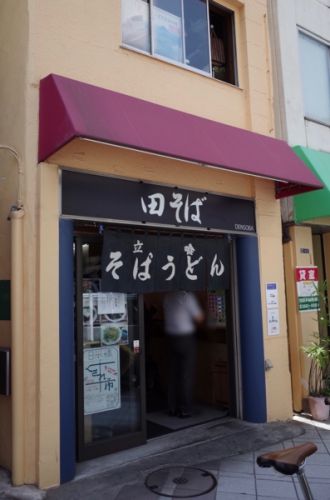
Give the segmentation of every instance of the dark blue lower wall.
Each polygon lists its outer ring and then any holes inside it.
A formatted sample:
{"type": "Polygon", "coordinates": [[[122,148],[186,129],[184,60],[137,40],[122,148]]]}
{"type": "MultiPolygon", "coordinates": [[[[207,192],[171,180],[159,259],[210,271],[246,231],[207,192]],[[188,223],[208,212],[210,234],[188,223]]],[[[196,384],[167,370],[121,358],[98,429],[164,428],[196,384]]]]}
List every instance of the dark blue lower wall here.
{"type": "Polygon", "coordinates": [[[66,220],[60,220],[59,231],[59,241],[60,245],[59,254],[59,266],[60,274],[59,278],[60,330],[60,472],[61,482],[69,481],[74,478],[75,472],[76,455],[75,450],[75,380],[74,357],[74,289],[73,246],[73,225],[72,221],[66,220]]]}
{"type": "Polygon", "coordinates": [[[258,250],[258,241],[256,237],[238,237],[236,246],[237,258],[239,312],[242,371],[243,405],[243,418],[248,421],[258,423],[265,422],[267,417],[264,360],[262,315],[258,250]]]}

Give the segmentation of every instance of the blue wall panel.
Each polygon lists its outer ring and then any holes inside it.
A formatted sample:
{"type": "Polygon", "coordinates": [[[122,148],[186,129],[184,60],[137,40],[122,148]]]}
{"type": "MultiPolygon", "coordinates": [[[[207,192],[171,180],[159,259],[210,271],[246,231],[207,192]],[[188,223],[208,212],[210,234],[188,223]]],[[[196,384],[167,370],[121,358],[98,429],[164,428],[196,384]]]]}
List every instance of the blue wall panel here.
{"type": "Polygon", "coordinates": [[[237,262],[238,284],[239,310],[241,352],[242,366],[243,404],[243,418],[248,421],[258,423],[265,422],[267,418],[266,405],[265,375],[264,364],[263,333],[260,284],[259,264],[258,253],[258,242],[256,237],[249,236],[237,238],[237,262]]]}
{"type": "Polygon", "coordinates": [[[59,313],[60,315],[60,468],[61,482],[69,481],[74,478],[75,472],[76,455],[75,452],[75,380],[74,357],[74,275],[73,252],[73,223],[69,220],[60,220],[60,224],[59,228],[60,234],[59,266],[60,270],[59,283],[60,295],[59,299],[60,309],[59,313]]]}

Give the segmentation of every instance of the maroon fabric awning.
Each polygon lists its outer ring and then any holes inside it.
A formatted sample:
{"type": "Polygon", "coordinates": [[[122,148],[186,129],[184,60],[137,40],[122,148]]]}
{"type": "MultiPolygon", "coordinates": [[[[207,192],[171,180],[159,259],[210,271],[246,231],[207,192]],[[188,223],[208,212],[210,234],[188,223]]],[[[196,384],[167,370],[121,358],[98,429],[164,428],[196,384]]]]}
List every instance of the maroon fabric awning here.
{"type": "Polygon", "coordinates": [[[78,81],[52,74],[40,81],[39,154],[39,161],[44,161],[66,144],[77,137],[96,140],[115,145],[230,170],[235,172],[275,179],[283,182],[277,182],[277,197],[283,197],[324,187],[320,182],[284,141],[279,140],[172,109],[78,81]]]}

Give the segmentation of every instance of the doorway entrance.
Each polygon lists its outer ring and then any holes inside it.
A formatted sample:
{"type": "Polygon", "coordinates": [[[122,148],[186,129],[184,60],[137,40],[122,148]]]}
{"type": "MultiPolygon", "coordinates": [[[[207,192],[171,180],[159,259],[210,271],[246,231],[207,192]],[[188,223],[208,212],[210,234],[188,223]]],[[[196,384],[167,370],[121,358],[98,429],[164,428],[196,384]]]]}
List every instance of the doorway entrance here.
{"type": "MultiPolygon", "coordinates": [[[[170,361],[166,355],[166,337],[164,332],[163,307],[164,296],[171,288],[161,292],[157,290],[156,280],[149,289],[133,291],[130,283],[128,290],[108,287],[103,278],[102,270],[106,231],[113,233],[119,230],[115,227],[91,223],[77,223],[75,233],[75,266],[76,298],[75,303],[76,347],[76,419],[78,460],[85,460],[142,444],[149,438],[225,416],[229,413],[235,416],[235,378],[232,317],[232,294],[229,287],[211,289],[205,285],[194,292],[205,314],[205,321],[197,333],[197,355],[195,369],[193,414],[189,419],[171,418],[167,415],[168,365],[170,361]]],[[[220,235],[193,235],[181,232],[171,233],[171,242],[168,244],[169,232],[149,229],[147,234],[134,227],[128,227],[116,233],[115,241],[123,240],[126,246],[133,233],[136,241],[166,241],[175,256],[173,245],[186,245],[190,237],[199,252],[207,252],[212,256],[204,261],[216,263],[216,250],[229,242],[220,235]]],[[[191,265],[202,260],[195,258],[189,261],[191,277],[198,271],[191,265]]],[[[222,279],[223,270],[218,263],[214,275],[222,279]]],[[[226,272],[230,275],[229,257],[225,262],[226,272]]],[[[179,263],[183,266],[183,261],[177,251],[179,263]]],[[[158,246],[158,257],[162,252],[158,246]]],[[[179,273],[185,273],[182,266],[179,273]]]]}
{"type": "Polygon", "coordinates": [[[163,306],[166,293],[152,293],[144,295],[144,324],[146,357],[145,361],[146,371],[146,404],[147,438],[151,438],[212,420],[235,414],[234,406],[235,396],[233,392],[235,384],[230,384],[229,374],[234,371],[231,362],[232,354],[231,298],[229,290],[223,290],[210,291],[204,290],[196,291],[194,294],[205,316],[204,321],[198,326],[195,341],[195,358],[192,383],[193,391],[193,403],[191,415],[183,418],[178,415],[173,415],[169,412],[168,401],[169,377],[171,358],[169,351],[169,338],[164,329],[164,311],[163,306]]]}

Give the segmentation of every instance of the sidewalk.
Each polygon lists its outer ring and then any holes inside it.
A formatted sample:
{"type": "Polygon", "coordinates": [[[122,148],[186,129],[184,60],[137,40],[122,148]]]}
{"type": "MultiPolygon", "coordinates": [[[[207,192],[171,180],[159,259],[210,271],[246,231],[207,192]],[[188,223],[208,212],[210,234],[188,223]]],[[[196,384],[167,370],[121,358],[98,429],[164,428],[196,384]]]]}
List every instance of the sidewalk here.
{"type": "Polygon", "coordinates": [[[298,483],[289,476],[284,476],[270,469],[261,469],[255,464],[256,456],[264,450],[279,449],[311,440],[318,446],[318,452],[308,459],[306,473],[316,500],[330,500],[330,425],[318,423],[297,417],[294,421],[265,424],[251,424],[231,419],[213,422],[181,431],[149,441],[147,445],[82,464],[78,468],[75,480],[44,492],[32,487],[14,488],[0,481],[0,499],[45,500],[168,500],[173,495],[179,495],[183,498],[200,498],[204,500],[249,500],[302,499],[298,483]],[[217,486],[207,493],[201,493],[212,486],[212,476],[190,468],[204,469],[217,479],[217,486]],[[149,483],[156,489],[152,492],[144,485],[150,473],[166,468],[149,479],[149,483]],[[168,470],[169,466],[176,467],[172,473],[168,470]],[[171,496],[163,496],[157,493],[166,493],[171,496]]]}

